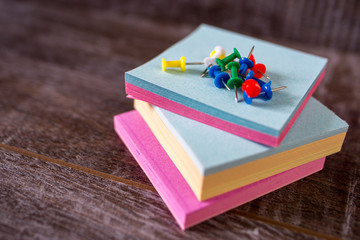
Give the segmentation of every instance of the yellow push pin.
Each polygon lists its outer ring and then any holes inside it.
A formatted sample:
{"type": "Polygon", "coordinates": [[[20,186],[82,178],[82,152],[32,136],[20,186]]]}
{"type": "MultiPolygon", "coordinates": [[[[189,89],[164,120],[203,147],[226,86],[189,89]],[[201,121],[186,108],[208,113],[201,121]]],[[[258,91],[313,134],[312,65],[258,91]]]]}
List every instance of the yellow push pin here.
{"type": "Polygon", "coordinates": [[[185,58],[183,55],[180,59],[181,60],[173,61],[166,61],[163,57],[162,60],[162,70],[164,71],[169,67],[178,67],[184,72],[186,68],[186,65],[202,65],[205,63],[201,62],[196,62],[186,63],[185,58]]]}

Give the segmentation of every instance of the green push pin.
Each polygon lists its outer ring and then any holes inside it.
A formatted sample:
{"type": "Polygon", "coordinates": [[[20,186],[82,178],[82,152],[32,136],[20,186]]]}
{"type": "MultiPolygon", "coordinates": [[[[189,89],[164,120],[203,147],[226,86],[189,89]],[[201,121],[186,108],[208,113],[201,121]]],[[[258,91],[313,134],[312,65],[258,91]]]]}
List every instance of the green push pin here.
{"type": "Polygon", "coordinates": [[[235,48],[234,47],[234,52],[226,57],[222,59],[218,58],[216,60],[217,63],[220,67],[222,72],[223,71],[225,70],[225,66],[236,58],[241,58],[241,56],[237,49],[235,48]]]}
{"type": "Polygon", "coordinates": [[[237,88],[239,88],[242,86],[243,82],[243,81],[238,75],[238,71],[240,67],[240,63],[238,62],[231,62],[227,64],[227,68],[231,70],[231,77],[228,81],[227,84],[229,88],[234,88],[235,92],[235,101],[238,102],[238,97],[237,88]]]}

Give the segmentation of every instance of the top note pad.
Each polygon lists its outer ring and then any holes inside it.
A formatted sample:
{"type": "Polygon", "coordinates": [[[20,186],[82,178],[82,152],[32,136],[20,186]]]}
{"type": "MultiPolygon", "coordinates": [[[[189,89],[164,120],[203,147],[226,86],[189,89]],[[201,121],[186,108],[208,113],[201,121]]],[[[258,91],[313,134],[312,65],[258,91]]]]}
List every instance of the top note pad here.
{"type": "MultiPolygon", "coordinates": [[[[323,77],[327,60],[323,58],[232,32],[206,25],[202,25],[188,36],[145,64],[125,74],[126,86],[126,92],[134,98],[139,99],[173,112],[259,143],[271,146],[278,146],[290,128],[323,77]],[[256,98],[250,106],[243,102],[235,103],[234,98],[234,90],[219,89],[214,86],[213,79],[209,77],[200,78],[200,74],[205,69],[205,65],[188,65],[184,73],[178,68],[170,68],[163,72],[161,66],[161,59],[172,60],[179,60],[181,56],[185,56],[186,62],[200,62],[218,45],[224,46],[228,54],[232,53],[233,48],[237,48],[241,55],[247,57],[251,47],[255,45],[254,55],[257,63],[262,63],[266,65],[268,74],[272,80],[272,87],[288,86],[285,90],[274,92],[273,97],[270,101],[264,101],[256,98]]],[[[243,95],[239,90],[240,100],[243,95]]]]}

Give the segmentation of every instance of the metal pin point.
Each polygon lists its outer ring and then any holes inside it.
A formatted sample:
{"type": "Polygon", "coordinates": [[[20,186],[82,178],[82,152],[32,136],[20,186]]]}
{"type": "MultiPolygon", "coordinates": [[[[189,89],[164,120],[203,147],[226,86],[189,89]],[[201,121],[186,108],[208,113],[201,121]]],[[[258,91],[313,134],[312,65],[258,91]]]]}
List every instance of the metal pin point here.
{"type": "Polygon", "coordinates": [[[210,70],[207,70],[213,66],[211,63],[202,73],[200,76],[200,77],[204,77],[208,72],[210,70]]]}
{"type": "Polygon", "coordinates": [[[231,90],[228,86],[223,80],[222,82],[228,91],[232,91],[231,90]]]}
{"type": "Polygon", "coordinates": [[[258,72],[268,79],[269,80],[271,80],[269,76],[268,75],[264,73],[259,70],[256,71],[258,72]]]}
{"type": "Polygon", "coordinates": [[[187,63],[184,64],[188,65],[202,65],[205,63],[201,62],[191,62],[187,63]]]}
{"type": "Polygon", "coordinates": [[[287,88],[287,86],[280,86],[282,87],[275,88],[271,90],[273,92],[281,90],[287,88]]]}
{"type": "Polygon", "coordinates": [[[255,46],[253,45],[248,55],[248,57],[249,59],[253,51],[255,46]]]}
{"type": "Polygon", "coordinates": [[[235,96],[235,101],[237,104],[238,100],[238,94],[236,85],[234,86],[235,96]]]}

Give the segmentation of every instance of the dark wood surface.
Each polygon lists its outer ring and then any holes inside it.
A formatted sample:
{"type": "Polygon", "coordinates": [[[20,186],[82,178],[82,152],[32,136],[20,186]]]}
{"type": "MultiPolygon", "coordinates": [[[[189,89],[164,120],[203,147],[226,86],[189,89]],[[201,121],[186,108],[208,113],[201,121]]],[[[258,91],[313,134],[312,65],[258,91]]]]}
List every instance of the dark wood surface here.
{"type": "MultiPolygon", "coordinates": [[[[196,19],[191,19],[192,14],[182,21],[173,7],[169,7],[169,13],[159,16],[159,5],[149,5],[147,9],[137,9],[138,3],[129,4],[107,1],[0,1],[0,207],[0,239],[101,239],[116,238],[139,239],[179,238],[196,239],[202,238],[217,239],[291,239],[334,238],[353,239],[360,238],[360,79],[358,30],[352,28],[360,25],[358,16],[350,20],[348,33],[355,32],[355,36],[330,38],[327,45],[316,37],[310,42],[300,38],[292,31],[281,31],[282,35],[278,38],[265,30],[270,26],[259,27],[257,32],[231,23],[227,29],[254,35],[258,37],[329,58],[326,76],[314,96],[349,123],[350,128],[341,152],[328,157],[322,171],[182,232],[143,172],[114,131],[112,116],[132,109],[132,101],[125,98],[124,83],[124,72],[137,66],[152,58],[195,29],[205,11],[211,12],[213,5],[205,4],[196,19]]],[[[303,27],[310,35],[315,36],[313,29],[303,27]]],[[[353,12],[360,7],[356,2],[353,12]]],[[[220,19],[222,12],[213,17],[220,19]]],[[[215,24],[204,16],[205,21],[215,24]]],[[[224,21],[217,25],[224,27],[224,21]]]]}

